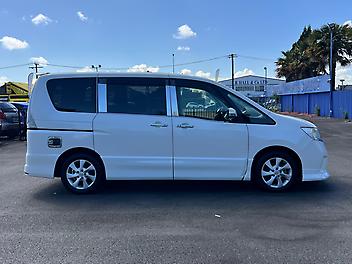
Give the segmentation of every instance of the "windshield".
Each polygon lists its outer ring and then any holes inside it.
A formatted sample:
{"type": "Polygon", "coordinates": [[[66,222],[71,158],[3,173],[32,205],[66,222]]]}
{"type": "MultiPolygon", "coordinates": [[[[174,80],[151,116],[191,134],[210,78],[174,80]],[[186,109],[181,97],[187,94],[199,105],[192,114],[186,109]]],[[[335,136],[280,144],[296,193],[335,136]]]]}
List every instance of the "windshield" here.
{"type": "Polygon", "coordinates": [[[9,103],[3,102],[4,103],[0,103],[0,110],[2,110],[4,112],[15,112],[17,111],[16,107],[9,103]]]}

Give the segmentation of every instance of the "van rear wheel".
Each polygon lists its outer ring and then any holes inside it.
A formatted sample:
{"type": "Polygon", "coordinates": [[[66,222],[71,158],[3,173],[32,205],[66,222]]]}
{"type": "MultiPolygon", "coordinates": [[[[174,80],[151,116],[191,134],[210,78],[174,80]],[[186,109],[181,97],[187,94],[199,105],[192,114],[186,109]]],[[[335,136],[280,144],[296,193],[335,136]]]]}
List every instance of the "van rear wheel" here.
{"type": "Polygon", "coordinates": [[[299,166],[294,158],[287,153],[280,151],[274,151],[265,154],[260,157],[254,165],[253,179],[256,184],[263,189],[271,191],[283,191],[288,189],[295,185],[299,179],[299,166]]]}
{"type": "Polygon", "coordinates": [[[81,154],[77,153],[72,155],[65,159],[62,165],[61,172],[60,174],[62,182],[66,189],[74,193],[92,193],[97,191],[102,184],[105,178],[103,168],[100,162],[95,158],[89,155],[83,153],[81,154]]]}

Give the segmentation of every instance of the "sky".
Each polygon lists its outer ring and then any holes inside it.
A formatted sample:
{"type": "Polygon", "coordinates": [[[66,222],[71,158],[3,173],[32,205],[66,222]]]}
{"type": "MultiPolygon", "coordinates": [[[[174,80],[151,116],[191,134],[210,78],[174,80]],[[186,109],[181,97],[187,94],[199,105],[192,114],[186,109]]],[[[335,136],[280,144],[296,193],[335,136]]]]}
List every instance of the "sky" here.
{"type": "MultiPolygon", "coordinates": [[[[231,62],[227,55],[233,53],[238,55],[235,61],[236,77],[248,74],[264,75],[264,67],[268,67],[268,77],[275,77],[275,62],[283,50],[288,50],[297,39],[305,26],[311,25],[314,29],[331,22],[342,24],[346,22],[352,24],[352,0],[335,1],[317,0],[266,1],[258,0],[246,1],[230,0],[226,1],[222,0],[213,1],[207,0],[151,0],[147,1],[135,0],[126,1],[110,0],[55,0],[0,0],[0,84],[5,81],[26,81],[31,70],[28,65],[12,68],[3,67],[39,62],[44,66],[40,72],[58,72],[89,71],[91,65],[101,65],[103,70],[116,71],[122,67],[121,71],[131,71],[172,72],[172,67],[164,67],[172,64],[172,53],[175,60],[175,72],[200,76],[208,78],[214,78],[216,70],[220,69],[220,79],[231,78],[231,62]],[[200,60],[204,62],[179,66],[177,65],[200,60]],[[59,67],[54,65],[62,65],[71,67],[59,67]],[[209,61],[202,60],[217,58],[209,61]]],[[[344,78],[352,84],[352,67],[343,68],[337,67],[337,79],[344,78]]]]}

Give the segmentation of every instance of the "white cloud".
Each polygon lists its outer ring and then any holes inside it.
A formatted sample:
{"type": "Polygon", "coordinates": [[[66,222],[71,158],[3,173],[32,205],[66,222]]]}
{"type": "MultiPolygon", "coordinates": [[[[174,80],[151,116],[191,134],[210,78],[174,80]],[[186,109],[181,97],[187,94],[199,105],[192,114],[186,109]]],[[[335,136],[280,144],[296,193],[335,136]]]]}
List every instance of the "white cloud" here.
{"type": "Polygon", "coordinates": [[[94,69],[90,66],[86,66],[80,69],[79,69],[75,71],[81,73],[86,72],[94,72],[94,69]]]}
{"type": "Polygon", "coordinates": [[[244,76],[253,75],[254,75],[254,72],[251,70],[247,68],[246,68],[241,71],[239,71],[235,72],[234,76],[235,78],[244,76]]]}
{"type": "Polygon", "coordinates": [[[347,26],[352,28],[352,20],[347,20],[349,21],[345,21],[343,24],[343,25],[347,25],[347,26]]]}
{"type": "Polygon", "coordinates": [[[5,83],[9,81],[9,79],[5,76],[0,76],[0,86],[1,86],[5,83]]]}
{"type": "Polygon", "coordinates": [[[41,25],[39,24],[47,25],[52,22],[52,18],[51,20],[48,16],[44,16],[46,15],[39,13],[41,14],[39,14],[33,18],[32,19],[32,23],[36,25],[41,25]]]}
{"type": "Polygon", "coordinates": [[[140,65],[135,65],[131,67],[126,71],[129,72],[159,72],[160,68],[156,66],[157,67],[148,66],[145,64],[138,64],[140,65]]]}
{"type": "Polygon", "coordinates": [[[31,63],[36,63],[42,65],[47,65],[48,63],[48,62],[45,58],[40,56],[41,57],[31,57],[30,60],[31,63]]]}
{"type": "MultiPolygon", "coordinates": [[[[234,76],[235,78],[251,75],[255,75],[255,73],[250,69],[246,68],[241,71],[239,71],[235,72],[234,76]]],[[[219,81],[227,80],[231,79],[231,76],[228,76],[224,77],[219,77],[219,81]]]]}
{"type": "Polygon", "coordinates": [[[5,36],[4,37],[0,39],[0,43],[2,44],[3,48],[10,50],[20,49],[24,49],[28,47],[30,45],[25,41],[23,41],[13,37],[5,36]]]}
{"type": "Polygon", "coordinates": [[[84,22],[88,20],[88,17],[81,11],[79,11],[76,13],[80,20],[84,22]]]}
{"type": "Polygon", "coordinates": [[[200,70],[196,72],[195,75],[195,76],[204,78],[208,78],[209,80],[211,73],[209,72],[205,72],[201,70],[200,70]]]}
{"type": "Polygon", "coordinates": [[[189,75],[193,74],[192,73],[192,71],[188,69],[182,69],[180,72],[180,74],[189,75]]]}
{"type": "Polygon", "coordinates": [[[190,51],[190,47],[188,46],[178,46],[177,49],[177,51],[190,51]]]}
{"type": "Polygon", "coordinates": [[[336,82],[335,80],[336,86],[341,84],[341,79],[345,80],[344,83],[344,85],[348,85],[346,84],[352,85],[352,65],[351,65],[344,67],[343,67],[339,64],[337,64],[336,69],[336,82]]]}
{"type": "Polygon", "coordinates": [[[178,39],[185,39],[189,38],[194,37],[198,34],[197,33],[192,31],[192,29],[186,24],[184,24],[177,29],[177,33],[175,34],[173,34],[173,38],[178,39]]]}

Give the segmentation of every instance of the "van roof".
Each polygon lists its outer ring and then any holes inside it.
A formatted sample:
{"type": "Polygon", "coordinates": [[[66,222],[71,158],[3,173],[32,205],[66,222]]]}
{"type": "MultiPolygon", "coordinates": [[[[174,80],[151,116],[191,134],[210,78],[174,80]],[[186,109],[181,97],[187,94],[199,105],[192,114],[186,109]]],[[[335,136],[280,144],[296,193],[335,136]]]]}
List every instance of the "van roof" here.
{"type": "MultiPolygon", "coordinates": [[[[51,79],[60,78],[71,78],[94,77],[134,77],[139,78],[137,77],[166,78],[171,78],[191,80],[196,80],[210,83],[221,87],[226,90],[231,90],[230,88],[221,83],[208,79],[200,77],[188,75],[179,74],[165,73],[148,73],[150,72],[145,73],[117,72],[107,72],[102,71],[98,72],[78,72],[56,73],[51,73],[40,76],[39,79],[47,80],[51,79]]],[[[241,97],[245,97],[240,95],[239,95],[241,97]]]]}
{"type": "Polygon", "coordinates": [[[197,80],[215,83],[212,80],[195,76],[185,75],[180,74],[160,73],[136,73],[126,72],[122,73],[114,72],[105,72],[101,71],[101,72],[78,72],[56,73],[52,73],[43,75],[38,78],[45,78],[49,79],[54,78],[72,78],[77,77],[75,78],[82,77],[133,77],[166,78],[173,78],[182,79],[197,80]]]}

